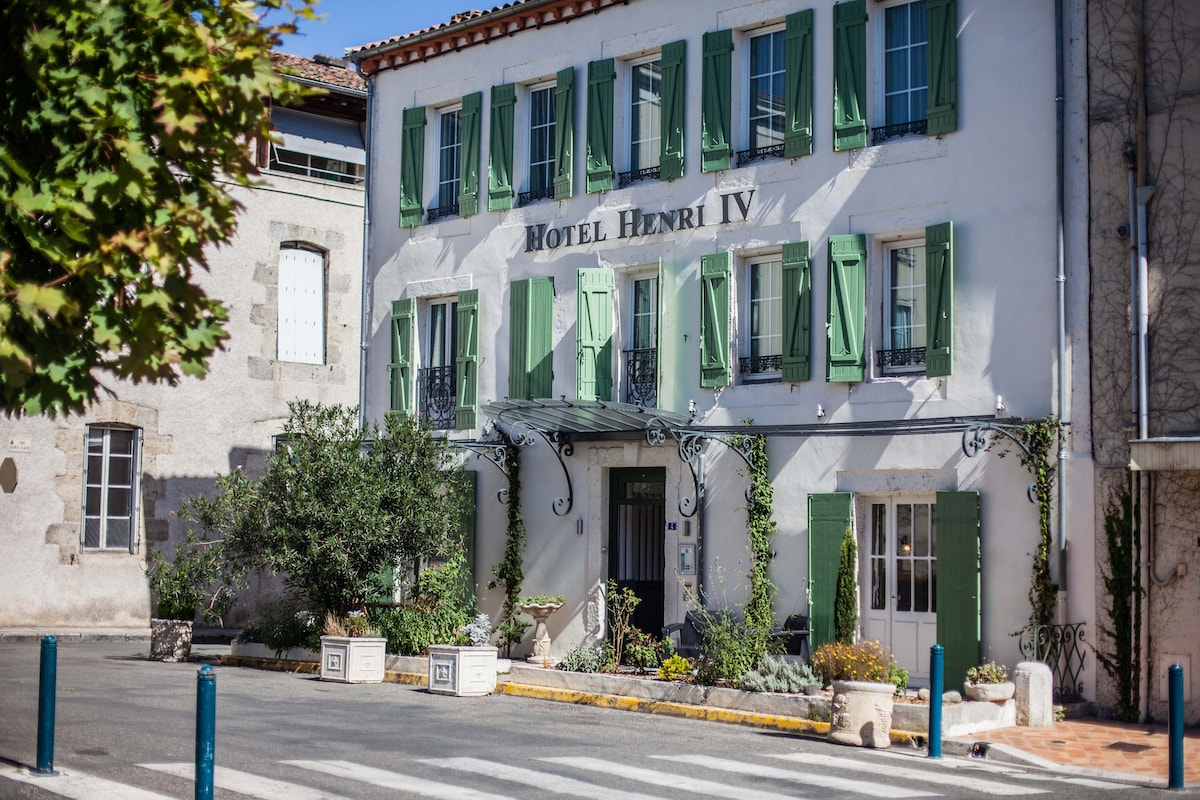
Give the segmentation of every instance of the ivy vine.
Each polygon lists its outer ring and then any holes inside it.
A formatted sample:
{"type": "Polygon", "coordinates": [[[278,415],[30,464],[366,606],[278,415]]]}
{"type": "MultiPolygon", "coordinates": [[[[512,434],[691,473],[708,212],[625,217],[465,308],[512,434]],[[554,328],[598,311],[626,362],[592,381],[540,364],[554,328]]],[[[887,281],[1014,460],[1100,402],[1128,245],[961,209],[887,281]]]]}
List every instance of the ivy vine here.
{"type": "Polygon", "coordinates": [[[530,624],[517,618],[518,604],[524,577],[523,570],[523,553],[526,541],[526,531],[520,506],[520,450],[507,435],[503,434],[509,485],[506,499],[507,515],[507,533],[503,560],[492,569],[493,579],[488,585],[489,590],[501,586],[505,594],[500,623],[496,627],[500,645],[504,648],[506,656],[511,655],[512,645],[519,643],[530,624]]]}
{"type": "Polygon", "coordinates": [[[769,570],[772,559],[771,538],[777,529],[773,517],[774,490],[768,474],[768,461],[765,436],[760,435],[748,436],[750,470],[749,475],[750,482],[747,510],[747,523],[750,557],[749,592],[744,612],[746,622],[750,627],[766,630],[773,629],[775,625],[773,600],[778,588],[770,579],[769,570]]]}
{"type": "Polygon", "coordinates": [[[1019,459],[1034,478],[1033,491],[1039,514],[1039,543],[1033,555],[1031,581],[1028,597],[1031,605],[1030,625],[1053,625],[1058,588],[1051,578],[1050,563],[1053,543],[1051,528],[1052,495],[1056,477],[1056,451],[1064,431],[1061,419],[1048,414],[1040,420],[1024,420],[1017,434],[1029,452],[1021,451],[1019,459]]]}
{"type": "Polygon", "coordinates": [[[1130,491],[1125,490],[1116,503],[1106,511],[1104,527],[1109,568],[1101,574],[1108,603],[1105,611],[1109,625],[1099,627],[1101,634],[1112,641],[1112,651],[1097,650],[1097,660],[1116,684],[1118,716],[1122,721],[1135,722],[1139,719],[1141,702],[1140,693],[1141,625],[1140,604],[1143,593],[1136,564],[1135,512],[1132,506],[1130,491]]]}

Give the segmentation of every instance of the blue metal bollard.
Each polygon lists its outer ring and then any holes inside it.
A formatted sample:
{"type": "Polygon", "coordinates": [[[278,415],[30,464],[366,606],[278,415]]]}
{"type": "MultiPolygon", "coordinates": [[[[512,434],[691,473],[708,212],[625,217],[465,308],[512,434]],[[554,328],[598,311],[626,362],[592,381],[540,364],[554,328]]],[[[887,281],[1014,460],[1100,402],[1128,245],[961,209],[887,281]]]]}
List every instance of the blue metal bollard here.
{"type": "Polygon", "coordinates": [[[930,665],[930,681],[929,732],[928,758],[935,759],[940,759],[942,755],[942,717],[944,673],[944,646],[935,643],[931,648],[930,665]]]}
{"type": "Polygon", "coordinates": [[[42,775],[58,775],[53,768],[56,690],[57,651],[57,639],[53,636],[44,636],[41,642],[38,717],[37,758],[35,774],[42,775]]]}
{"type": "Polygon", "coordinates": [[[1180,664],[1174,664],[1169,667],[1168,685],[1169,691],[1168,722],[1169,748],[1169,773],[1168,788],[1174,790],[1182,790],[1184,786],[1184,761],[1183,734],[1184,730],[1183,685],[1184,670],[1180,664]]]}
{"type": "Polygon", "coordinates": [[[195,800],[212,800],[214,787],[215,726],[216,675],[210,665],[204,665],[198,672],[196,724],[195,771],[195,800]]]}

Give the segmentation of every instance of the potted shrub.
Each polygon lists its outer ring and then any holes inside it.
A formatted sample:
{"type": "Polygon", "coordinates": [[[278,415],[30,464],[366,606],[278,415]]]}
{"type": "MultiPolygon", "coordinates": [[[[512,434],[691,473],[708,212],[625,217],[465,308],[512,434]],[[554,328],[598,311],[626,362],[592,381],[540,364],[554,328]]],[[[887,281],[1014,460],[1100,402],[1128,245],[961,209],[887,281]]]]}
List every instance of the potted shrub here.
{"type": "Polygon", "coordinates": [[[459,696],[481,696],[493,693],[496,685],[498,648],[488,644],[492,630],[488,615],[481,613],[459,631],[453,644],[429,646],[428,687],[431,693],[459,696]]]}
{"type": "Polygon", "coordinates": [[[894,697],[897,687],[895,676],[897,669],[893,656],[879,641],[861,641],[856,643],[833,642],[822,645],[813,655],[812,664],[814,670],[833,686],[834,696],[831,709],[829,739],[839,743],[883,749],[890,746],[890,729],[894,697]]]}
{"type": "Polygon", "coordinates": [[[1008,680],[1008,670],[1006,666],[997,664],[992,660],[983,664],[969,668],[966,674],[966,681],[964,685],[964,693],[969,699],[979,701],[1003,702],[1013,698],[1015,691],[1015,684],[1008,680]]]}
{"type": "Polygon", "coordinates": [[[187,660],[190,656],[193,624],[199,610],[204,619],[219,623],[232,602],[234,589],[242,583],[244,573],[229,566],[225,558],[221,542],[200,539],[190,531],[184,542],[179,545],[172,559],[168,560],[161,549],[152,549],[149,554],[149,564],[145,573],[149,587],[155,599],[155,610],[151,620],[151,643],[150,658],[170,662],[187,660]]]}
{"type": "Polygon", "coordinates": [[[320,665],[320,680],[349,683],[381,683],[384,676],[386,638],[380,636],[371,626],[366,614],[361,611],[352,611],[344,618],[331,613],[326,613],[324,634],[321,638],[320,665]]]}
{"type": "Polygon", "coordinates": [[[565,601],[561,595],[553,597],[543,594],[539,594],[523,598],[517,602],[521,610],[536,620],[533,641],[534,649],[527,659],[529,663],[539,665],[548,668],[557,666],[558,661],[551,657],[551,647],[552,641],[545,622],[552,613],[562,607],[565,601]]]}

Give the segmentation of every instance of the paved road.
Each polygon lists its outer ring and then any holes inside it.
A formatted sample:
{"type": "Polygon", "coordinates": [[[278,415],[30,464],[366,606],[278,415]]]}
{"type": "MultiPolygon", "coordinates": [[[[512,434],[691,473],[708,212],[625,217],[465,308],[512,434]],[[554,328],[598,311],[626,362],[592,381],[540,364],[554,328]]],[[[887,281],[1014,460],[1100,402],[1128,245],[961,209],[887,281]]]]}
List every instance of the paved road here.
{"type": "MultiPolygon", "coordinates": [[[[306,676],[217,667],[217,798],[314,798],[501,797],[671,798],[726,797],[741,800],[799,798],[1011,797],[1033,795],[1078,798],[1143,796],[1150,791],[1097,780],[1057,776],[1026,769],[952,759],[936,764],[908,754],[867,752],[750,728],[509,697],[453,698],[430,695],[420,688],[389,684],[357,686],[323,683],[306,676]]],[[[197,664],[160,664],[144,660],[145,643],[85,643],[60,645],[55,765],[63,777],[33,779],[22,766],[35,762],[38,644],[0,642],[0,798],[130,798],[191,798],[197,664]]]]}

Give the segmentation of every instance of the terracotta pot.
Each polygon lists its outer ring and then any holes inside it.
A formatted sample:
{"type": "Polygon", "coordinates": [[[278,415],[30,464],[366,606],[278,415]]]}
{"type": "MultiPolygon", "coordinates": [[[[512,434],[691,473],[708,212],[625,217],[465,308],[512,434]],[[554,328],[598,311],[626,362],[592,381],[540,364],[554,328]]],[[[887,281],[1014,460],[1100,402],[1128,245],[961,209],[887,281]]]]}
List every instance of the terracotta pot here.
{"type": "Polygon", "coordinates": [[[833,684],[834,696],[832,703],[829,739],[838,743],[884,749],[890,746],[890,732],[894,699],[896,687],[891,683],[882,683],[834,680],[833,684]]]}
{"type": "Polygon", "coordinates": [[[973,684],[968,682],[964,684],[964,692],[968,699],[978,701],[1000,702],[1010,700],[1015,694],[1015,684],[1011,682],[973,684]]]}

